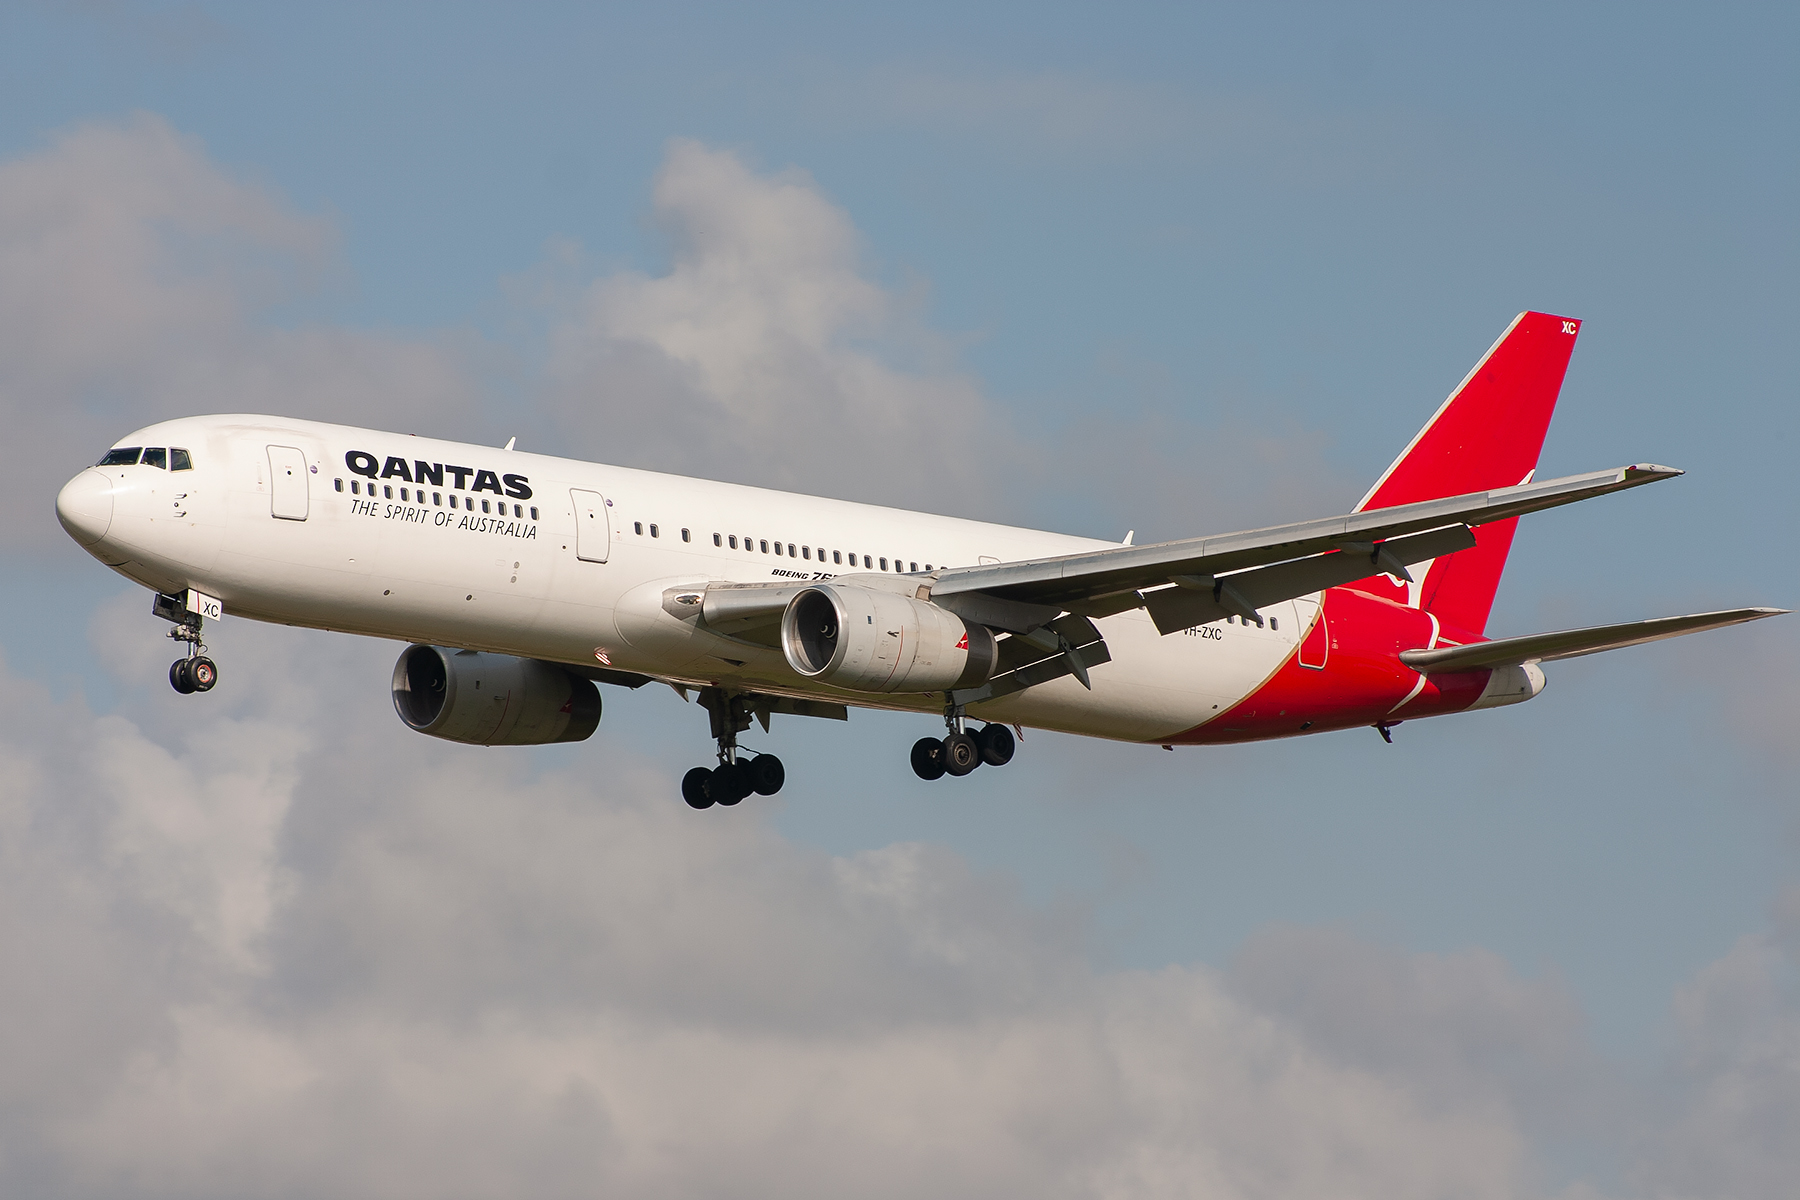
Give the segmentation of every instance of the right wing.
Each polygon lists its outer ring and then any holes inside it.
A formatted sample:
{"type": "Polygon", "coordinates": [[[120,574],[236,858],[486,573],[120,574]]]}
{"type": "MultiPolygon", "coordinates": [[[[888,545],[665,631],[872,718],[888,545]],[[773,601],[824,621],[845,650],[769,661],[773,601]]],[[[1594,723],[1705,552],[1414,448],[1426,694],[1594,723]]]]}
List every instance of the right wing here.
{"type": "Polygon", "coordinates": [[[1758,607],[1663,618],[1510,638],[1464,645],[1402,651],[1400,661],[1423,674],[1444,673],[1564,659],[1762,619],[1789,611],[1775,608],[1758,607]]]}

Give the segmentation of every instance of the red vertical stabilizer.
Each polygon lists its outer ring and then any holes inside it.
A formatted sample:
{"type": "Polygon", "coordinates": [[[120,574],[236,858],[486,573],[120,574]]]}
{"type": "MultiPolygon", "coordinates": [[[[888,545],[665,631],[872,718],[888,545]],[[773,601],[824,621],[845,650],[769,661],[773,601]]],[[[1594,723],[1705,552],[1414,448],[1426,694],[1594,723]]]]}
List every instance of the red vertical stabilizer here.
{"type": "MultiPolygon", "coordinates": [[[[1517,317],[1356,507],[1360,511],[1517,485],[1532,477],[1579,329],[1580,321],[1527,311],[1517,317]]],[[[1434,613],[1443,624],[1471,634],[1483,633],[1516,527],[1516,518],[1476,528],[1477,546],[1431,563],[1419,584],[1394,597],[1434,613]]],[[[1383,590],[1375,580],[1355,586],[1362,590],[1383,590]]]]}

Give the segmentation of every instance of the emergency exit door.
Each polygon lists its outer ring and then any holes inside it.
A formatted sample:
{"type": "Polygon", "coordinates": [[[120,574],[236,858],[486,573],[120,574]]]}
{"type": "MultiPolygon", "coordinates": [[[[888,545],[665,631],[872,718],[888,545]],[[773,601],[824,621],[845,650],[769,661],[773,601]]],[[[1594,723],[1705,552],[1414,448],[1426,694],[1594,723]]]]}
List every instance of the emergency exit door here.
{"type": "Polygon", "coordinates": [[[610,516],[603,496],[596,492],[571,488],[576,520],[576,546],[578,560],[602,563],[607,561],[610,548],[610,516]]]}
{"type": "Polygon", "coordinates": [[[272,516],[278,519],[305,521],[308,516],[309,498],[308,473],[304,455],[298,448],[269,445],[267,450],[271,473],[271,494],[272,516]]]}

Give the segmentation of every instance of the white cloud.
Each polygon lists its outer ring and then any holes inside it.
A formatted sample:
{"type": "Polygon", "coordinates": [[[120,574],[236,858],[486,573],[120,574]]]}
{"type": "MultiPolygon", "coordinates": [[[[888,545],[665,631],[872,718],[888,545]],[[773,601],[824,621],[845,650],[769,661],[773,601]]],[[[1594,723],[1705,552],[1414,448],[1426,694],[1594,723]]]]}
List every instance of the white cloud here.
{"type": "MultiPolygon", "coordinates": [[[[1318,439],[1288,429],[1277,436],[1194,427],[1130,413],[1131,398],[1108,397],[1092,421],[1062,432],[997,410],[959,365],[954,344],[922,321],[919,297],[873,279],[851,220],[802,171],[756,174],[735,154],[677,140],[655,182],[652,213],[669,240],[671,266],[658,276],[624,270],[552,292],[546,360],[517,380],[536,410],[504,418],[586,457],[960,514],[1020,518],[1046,493],[1086,514],[1116,503],[1129,523],[1164,522],[1171,535],[1265,514],[1249,495],[1323,496],[1318,439]],[[1147,475],[1175,483],[1146,490],[1147,475]]],[[[37,154],[0,164],[0,418],[31,453],[0,481],[0,500],[36,518],[6,525],[6,545],[40,548],[61,543],[46,497],[105,446],[141,423],[196,412],[253,411],[482,437],[500,417],[483,384],[513,350],[459,330],[423,337],[353,331],[323,323],[275,324],[271,315],[344,275],[329,222],[296,212],[268,188],[235,177],[159,118],[143,114],[125,123],[78,126],[37,154]]]]}
{"type": "Polygon", "coordinates": [[[586,287],[553,328],[548,369],[550,395],[560,423],[595,453],[668,469],[884,502],[979,513],[999,477],[1019,462],[1019,438],[1009,435],[973,381],[953,368],[948,346],[918,321],[910,305],[866,276],[859,237],[846,214],[825,198],[803,171],[758,176],[733,154],[679,139],[672,143],[654,188],[654,216],[669,242],[672,263],[664,275],[617,272],[586,287]]]}
{"type": "Polygon", "coordinates": [[[397,423],[429,413],[436,427],[466,423],[476,396],[468,347],[455,338],[416,341],[314,325],[282,330],[259,320],[276,306],[305,296],[338,271],[333,228],[322,219],[297,214],[267,188],[235,178],[157,116],[140,115],[122,124],[89,124],[65,132],[39,153],[0,164],[0,416],[12,445],[30,447],[0,479],[0,501],[37,519],[7,523],[0,544],[42,546],[62,539],[48,500],[65,479],[132,428],[155,420],[203,412],[272,412],[311,418],[397,423]]]}
{"type": "Polygon", "coordinates": [[[1729,953],[1700,972],[1675,998],[1679,1055],[1665,1082],[1665,1100],[1674,1111],[1673,1119],[1644,1142],[1644,1159],[1634,1176],[1647,1195],[1675,1197],[1772,1197],[1790,1194],[1800,1170],[1800,1014],[1800,887],[1789,887],[1775,904],[1770,932],[1744,936],[1729,953]]]}
{"type": "MultiPolygon", "coordinates": [[[[576,772],[551,769],[528,751],[484,751],[431,742],[401,728],[376,690],[342,684],[379,676],[386,644],[233,624],[226,684],[205,698],[146,697],[141,720],[96,715],[8,672],[0,680],[0,989],[10,997],[0,1039],[0,1192],[47,1196],[540,1194],[1515,1197],[1542,1193],[1541,1148],[1576,1125],[1606,1154],[1647,1144],[1635,1172],[1647,1195],[1699,1194],[1722,1178],[1740,1195],[1772,1194],[1792,1152],[1764,1135],[1791,1111],[1795,1004],[1778,990],[1778,938],[1751,943],[1706,972],[1680,1004],[1687,1039],[1665,1118],[1631,1102],[1583,1041],[1580,1014],[1556,981],[1521,981],[1493,954],[1403,955],[1334,931],[1272,930],[1252,940],[1231,967],[1100,973],[1089,966],[1079,913],[1038,910],[941,847],[903,844],[839,858],[783,840],[754,806],[695,814],[677,801],[673,779],[603,729],[576,772]]],[[[110,647],[143,621],[135,605],[109,608],[95,629],[110,647]]]]}
{"type": "Polygon", "coordinates": [[[495,1194],[499,1193],[1257,1195],[1327,1190],[1347,1196],[1513,1195],[1527,1152],[1509,1117],[1340,1060],[1293,1023],[1248,1005],[1205,968],[1097,976],[1085,963],[1082,929],[1031,908],[939,847],[903,845],[839,859],[783,841],[753,809],[695,814],[675,800],[673,781],[617,743],[594,746],[605,775],[533,770],[530,755],[427,743],[380,713],[380,696],[334,705],[322,697],[370,651],[369,644],[253,627],[234,632],[232,679],[280,678],[300,653],[312,669],[272,696],[247,688],[152,705],[166,732],[49,700],[26,680],[0,679],[2,979],[10,1004],[0,1189],[46,1195],[495,1194]]]}

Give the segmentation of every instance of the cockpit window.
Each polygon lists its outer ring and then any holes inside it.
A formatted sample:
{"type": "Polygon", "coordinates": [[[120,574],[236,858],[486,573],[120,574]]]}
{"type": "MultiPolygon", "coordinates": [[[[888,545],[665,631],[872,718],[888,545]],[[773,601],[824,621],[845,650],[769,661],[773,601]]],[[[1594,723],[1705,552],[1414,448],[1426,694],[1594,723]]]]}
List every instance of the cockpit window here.
{"type": "Polygon", "coordinates": [[[143,465],[156,467],[160,469],[166,469],[166,451],[163,447],[145,448],[141,461],[143,465]]]}
{"type": "Polygon", "coordinates": [[[142,447],[112,448],[100,461],[97,466],[132,465],[137,464],[142,451],[142,447]]]}
{"type": "Polygon", "coordinates": [[[170,464],[169,469],[175,471],[188,470],[194,467],[188,450],[183,448],[169,448],[170,464]]]}

